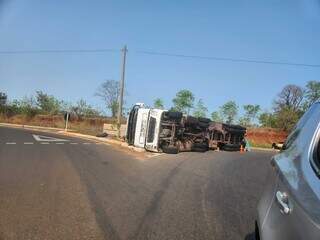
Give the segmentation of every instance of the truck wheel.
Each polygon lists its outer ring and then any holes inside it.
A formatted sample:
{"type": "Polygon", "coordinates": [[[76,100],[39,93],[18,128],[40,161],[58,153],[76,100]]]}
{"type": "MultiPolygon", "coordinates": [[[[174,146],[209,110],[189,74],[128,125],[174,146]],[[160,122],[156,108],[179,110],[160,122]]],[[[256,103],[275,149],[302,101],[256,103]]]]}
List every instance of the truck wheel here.
{"type": "Polygon", "coordinates": [[[181,119],[183,115],[182,112],[179,112],[169,111],[165,114],[171,119],[177,119],[177,120],[181,119]]]}
{"type": "Polygon", "coordinates": [[[198,152],[204,152],[208,151],[208,146],[205,144],[196,143],[194,144],[193,145],[191,149],[191,151],[198,152]]]}
{"type": "Polygon", "coordinates": [[[212,121],[210,119],[202,117],[200,117],[197,119],[201,122],[205,123],[209,123],[212,121]]]}
{"type": "Polygon", "coordinates": [[[199,124],[199,120],[195,117],[188,115],[186,118],[185,122],[188,124],[192,125],[196,125],[199,124]]]}
{"type": "Polygon", "coordinates": [[[173,154],[177,154],[179,151],[178,147],[174,146],[162,146],[162,150],[164,153],[173,154]]]}

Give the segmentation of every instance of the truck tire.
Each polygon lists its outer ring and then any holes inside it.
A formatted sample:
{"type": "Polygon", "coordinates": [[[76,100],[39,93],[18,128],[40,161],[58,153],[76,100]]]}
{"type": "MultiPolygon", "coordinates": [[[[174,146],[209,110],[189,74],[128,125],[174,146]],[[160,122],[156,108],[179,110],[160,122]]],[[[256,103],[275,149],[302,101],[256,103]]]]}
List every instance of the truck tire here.
{"type": "Polygon", "coordinates": [[[208,146],[206,144],[202,143],[194,143],[191,149],[191,151],[196,152],[204,152],[208,151],[208,146]]]}
{"type": "Polygon", "coordinates": [[[209,127],[209,123],[203,122],[199,122],[199,127],[204,128],[208,128],[209,127]]]}
{"type": "Polygon", "coordinates": [[[211,121],[210,119],[202,117],[200,117],[197,119],[201,122],[209,124],[211,121]]]}
{"type": "Polygon", "coordinates": [[[165,114],[171,119],[175,119],[179,120],[181,119],[183,115],[182,112],[169,111],[165,114]]]}
{"type": "Polygon", "coordinates": [[[171,154],[177,154],[179,152],[179,148],[175,146],[162,146],[162,150],[164,153],[171,154]]]}
{"type": "Polygon", "coordinates": [[[192,116],[187,116],[185,122],[186,124],[193,125],[198,125],[199,124],[199,120],[196,118],[192,116]]]}

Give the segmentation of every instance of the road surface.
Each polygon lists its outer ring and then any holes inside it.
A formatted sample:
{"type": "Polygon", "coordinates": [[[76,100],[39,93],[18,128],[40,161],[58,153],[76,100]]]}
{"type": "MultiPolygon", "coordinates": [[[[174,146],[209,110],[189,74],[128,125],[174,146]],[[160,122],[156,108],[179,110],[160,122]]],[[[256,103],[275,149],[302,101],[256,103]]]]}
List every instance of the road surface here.
{"type": "Polygon", "coordinates": [[[0,127],[0,239],[108,239],[112,240],[125,239],[238,239],[251,239],[254,228],[255,208],[264,185],[264,181],[268,171],[271,153],[263,152],[237,153],[225,152],[183,153],[176,155],[162,155],[144,159],[112,147],[74,138],[24,130],[0,127]],[[46,137],[60,138],[60,140],[51,139],[46,137]]]}

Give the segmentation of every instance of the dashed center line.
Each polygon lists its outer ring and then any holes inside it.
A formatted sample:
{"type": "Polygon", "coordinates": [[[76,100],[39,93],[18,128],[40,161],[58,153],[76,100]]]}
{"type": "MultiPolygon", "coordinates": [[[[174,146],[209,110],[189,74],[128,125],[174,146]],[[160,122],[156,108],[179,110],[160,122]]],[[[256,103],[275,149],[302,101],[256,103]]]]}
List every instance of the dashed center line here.
{"type": "Polygon", "coordinates": [[[32,142],[24,142],[25,145],[31,145],[35,143],[32,142]]]}
{"type": "Polygon", "coordinates": [[[45,145],[51,144],[48,142],[40,142],[40,144],[45,145]]]}
{"type": "Polygon", "coordinates": [[[62,142],[58,142],[54,144],[61,145],[65,143],[62,142]]]}
{"type": "Polygon", "coordinates": [[[92,144],[89,142],[85,142],[82,144],[87,145],[92,144]]]}
{"type": "Polygon", "coordinates": [[[73,145],[77,145],[78,143],[76,142],[72,142],[69,144],[73,145]]]}
{"type": "Polygon", "coordinates": [[[6,142],[7,145],[15,145],[17,143],[15,142],[6,142]]]}

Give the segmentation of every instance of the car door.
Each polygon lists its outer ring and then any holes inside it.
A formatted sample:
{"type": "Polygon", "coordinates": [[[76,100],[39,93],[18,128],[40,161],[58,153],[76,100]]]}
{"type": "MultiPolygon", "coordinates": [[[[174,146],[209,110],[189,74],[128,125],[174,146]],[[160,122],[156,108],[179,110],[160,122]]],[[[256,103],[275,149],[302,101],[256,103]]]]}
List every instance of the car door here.
{"type": "Polygon", "coordinates": [[[277,176],[277,181],[273,193],[271,204],[266,216],[262,223],[261,230],[261,239],[283,240],[306,239],[320,239],[320,231],[319,227],[320,221],[320,184],[319,177],[313,164],[320,159],[318,155],[319,141],[319,124],[320,114],[319,104],[304,115],[288,138],[285,144],[285,150],[273,158],[272,163],[277,176]]]}

